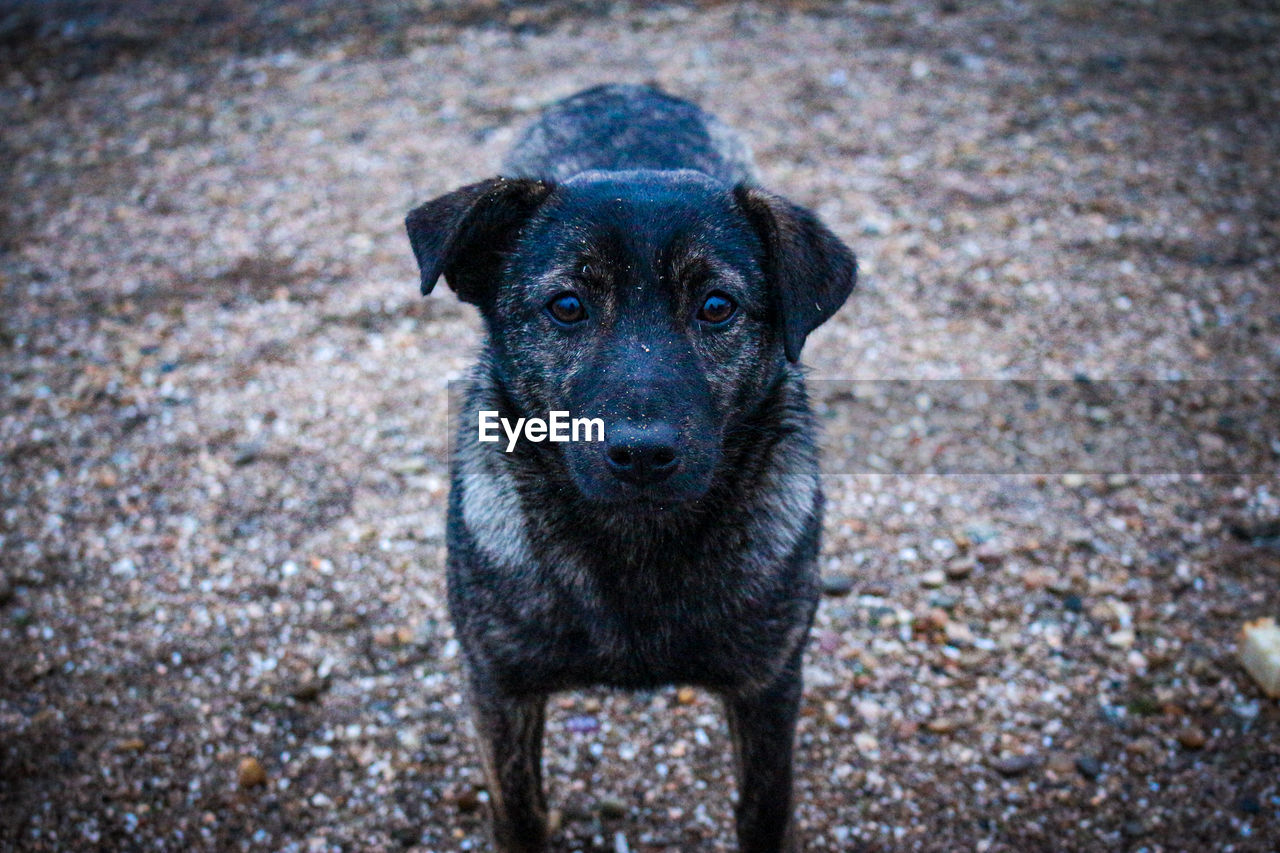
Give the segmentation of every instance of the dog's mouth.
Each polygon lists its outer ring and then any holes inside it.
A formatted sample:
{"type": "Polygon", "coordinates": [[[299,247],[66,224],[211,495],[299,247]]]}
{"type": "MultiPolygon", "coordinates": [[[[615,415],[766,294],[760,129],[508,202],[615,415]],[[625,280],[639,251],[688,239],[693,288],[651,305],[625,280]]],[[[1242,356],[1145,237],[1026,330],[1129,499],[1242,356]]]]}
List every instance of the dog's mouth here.
{"type": "Polygon", "coordinates": [[[588,506],[584,508],[597,522],[611,528],[649,529],[656,530],[680,526],[690,521],[697,515],[702,504],[702,497],[679,497],[652,495],[633,495],[625,498],[609,498],[598,500],[588,500],[588,506]]]}
{"type": "Polygon", "coordinates": [[[647,494],[643,489],[634,489],[632,495],[595,502],[608,510],[656,516],[671,513],[687,507],[694,499],[655,494],[647,494]]]}

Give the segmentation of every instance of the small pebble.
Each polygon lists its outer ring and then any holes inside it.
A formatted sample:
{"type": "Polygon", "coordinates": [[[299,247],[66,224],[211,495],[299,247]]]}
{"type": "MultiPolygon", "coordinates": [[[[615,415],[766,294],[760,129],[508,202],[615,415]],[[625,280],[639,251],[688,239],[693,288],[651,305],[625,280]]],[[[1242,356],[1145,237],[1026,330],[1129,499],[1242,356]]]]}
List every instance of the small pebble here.
{"type": "Polygon", "coordinates": [[[1101,774],[1102,770],[1101,764],[1097,758],[1091,755],[1085,754],[1081,754],[1075,760],[1075,767],[1082,777],[1089,780],[1094,780],[1101,774]]]}
{"type": "Polygon", "coordinates": [[[239,763],[238,768],[238,781],[241,788],[252,788],[266,785],[268,779],[266,771],[262,764],[255,757],[243,757],[239,763]]]}
{"type": "Polygon", "coordinates": [[[1048,758],[1045,763],[1046,769],[1059,777],[1064,777],[1070,775],[1075,769],[1075,763],[1069,755],[1059,752],[1054,752],[1048,758]]]}
{"type": "Polygon", "coordinates": [[[941,587],[946,581],[946,574],[940,569],[932,569],[927,571],[920,576],[920,584],[924,587],[930,589],[941,587]]]}
{"type": "Polygon", "coordinates": [[[302,702],[313,702],[318,699],[327,686],[324,679],[310,677],[301,681],[295,686],[291,692],[291,696],[296,700],[302,702]]]}
{"type": "Polygon", "coordinates": [[[1262,690],[1269,697],[1280,699],[1280,629],[1273,618],[1261,618],[1247,623],[1242,627],[1238,640],[1239,657],[1242,665],[1262,690]]]}
{"type": "Polygon", "coordinates": [[[1122,629],[1109,634],[1106,638],[1106,643],[1110,646],[1121,649],[1126,649],[1132,646],[1136,638],[1133,630],[1122,629]]]}
{"type": "Polygon", "coordinates": [[[1043,589],[1051,585],[1056,577],[1055,573],[1050,570],[1042,568],[1033,568],[1024,572],[1021,579],[1025,588],[1029,591],[1033,591],[1043,589]]]}
{"type": "Polygon", "coordinates": [[[620,800],[613,798],[606,798],[598,801],[596,808],[598,812],[603,819],[610,820],[615,820],[626,816],[628,810],[626,804],[620,800]]]}
{"type": "Polygon", "coordinates": [[[1177,738],[1178,742],[1186,749],[1191,750],[1199,750],[1204,748],[1207,742],[1207,738],[1203,730],[1197,727],[1192,726],[1178,731],[1177,738]]]}
{"type": "Polygon", "coordinates": [[[1038,757],[1033,754],[1022,754],[1001,757],[994,759],[990,766],[1003,776],[1011,778],[1023,775],[1039,763],[1038,757]]]}
{"type": "Polygon", "coordinates": [[[1007,553],[1005,549],[998,545],[992,542],[984,542],[974,549],[973,555],[976,560],[983,565],[989,567],[995,567],[1001,565],[1007,557],[1007,553]]]}
{"type": "Polygon", "coordinates": [[[565,727],[568,731],[579,734],[595,732],[599,729],[599,722],[597,718],[591,715],[579,715],[568,718],[565,722],[565,727]]]}
{"type": "Polygon", "coordinates": [[[835,574],[824,574],[822,578],[822,589],[823,593],[829,596],[836,597],[848,595],[852,591],[854,584],[853,578],[846,574],[839,573],[835,574]]]}
{"type": "Polygon", "coordinates": [[[233,459],[233,464],[238,467],[242,467],[251,464],[257,460],[263,452],[264,448],[262,444],[258,442],[250,442],[237,445],[233,459]]]}
{"type": "Polygon", "coordinates": [[[1150,737],[1143,736],[1125,744],[1125,751],[1132,755],[1147,757],[1151,757],[1157,754],[1160,750],[1159,745],[1150,737]]]}
{"type": "Polygon", "coordinates": [[[878,749],[879,745],[878,741],[874,736],[867,732],[859,732],[854,737],[853,741],[855,746],[859,752],[865,755],[878,749]]]}
{"type": "Polygon", "coordinates": [[[967,645],[973,643],[974,636],[971,630],[965,623],[953,621],[949,621],[944,626],[944,631],[947,641],[953,645],[967,645]]]}
{"type": "Polygon", "coordinates": [[[455,804],[460,811],[466,813],[475,812],[479,807],[480,803],[479,790],[473,786],[468,786],[455,797],[455,804]]]}

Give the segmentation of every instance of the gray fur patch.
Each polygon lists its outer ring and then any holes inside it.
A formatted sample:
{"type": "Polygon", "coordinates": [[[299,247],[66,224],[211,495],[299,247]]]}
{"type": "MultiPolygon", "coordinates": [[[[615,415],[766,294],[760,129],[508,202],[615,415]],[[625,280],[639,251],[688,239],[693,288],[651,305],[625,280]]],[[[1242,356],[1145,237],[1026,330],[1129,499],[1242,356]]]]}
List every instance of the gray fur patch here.
{"type": "Polygon", "coordinates": [[[755,531],[756,548],[752,549],[752,558],[764,565],[770,565],[785,558],[794,548],[812,515],[819,488],[816,465],[808,460],[787,460],[784,455],[778,470],[771,471],[766,483],[762,484],[762,492],[754,501],[762,517],[769,519],[769,523],[758,525],[755,531]]]}
{"type": "Polygon", "coordinates": [[[472,429],[466,428],[476,423],[475,412],[468,407],[464,415],[456,460],[459,470],[458,482],[463,490],[461,504],[464,521],[478,548],[499,566],[527,566],[533,559],[525,530],[523,513],[513,477],[502,463],[500,455],[481,447],[472,429]]]}

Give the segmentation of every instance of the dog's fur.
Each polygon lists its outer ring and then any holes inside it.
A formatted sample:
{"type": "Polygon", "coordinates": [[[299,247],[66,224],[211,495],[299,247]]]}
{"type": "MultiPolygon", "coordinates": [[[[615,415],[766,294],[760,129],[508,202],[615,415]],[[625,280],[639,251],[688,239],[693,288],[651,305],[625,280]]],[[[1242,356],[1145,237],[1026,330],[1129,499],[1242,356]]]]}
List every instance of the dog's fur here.
{"type": "Polygon", "coordinates": [[[462,647],[488,781],[497,846],[504,851],[543,851],[546,835],[540,760],[545,701],[550,693],[590,685],[643,688],[672,683],[703,685],[723,697],[734,744],[740,796],[735,816],[742,851],[779,851],[794,846],[790,815],[792,745],[801,692],[801,657],[818,597],[817,557],[822,507],[812,421],[798,362],[805,336],[839,309],[855,283],[855,257],[810,212],[758,189],[749,150],[731,130],[693,105],[644,86],[601,86],[552,105],[524,132],[503,166],[507,176],[464,187],[413,210],[405,221],[427,293],[442,274],[460,298],[479,307],[488,330],[483,352],[470,379],[456,446],[448,522],[449,606],[462,647]],[[513,452],[477,440],[478,411],[497,410],[504,418],[543,417],[553,409],[606,420],[605,443],[519,443],[513,452]],[[566,291],[580,295],[588,320],[567,326],[551,319],[547,303],[566,291]],[[732,296],[738,310],[728,322],[709,325],[698,312],[711,289],[732,296]],[[655,443],[664,443],[666,456],[631,456],[655,443]]]}

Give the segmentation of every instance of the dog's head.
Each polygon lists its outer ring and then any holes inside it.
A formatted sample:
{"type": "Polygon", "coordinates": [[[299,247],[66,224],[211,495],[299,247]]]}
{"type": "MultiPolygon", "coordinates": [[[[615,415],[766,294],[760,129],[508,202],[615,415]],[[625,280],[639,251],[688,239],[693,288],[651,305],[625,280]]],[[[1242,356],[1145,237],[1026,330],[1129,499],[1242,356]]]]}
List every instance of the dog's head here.
{"type": "Polygon", "coordinates": [[[405,222],[427,294],[442,274],[461,299],[479,307],[488,327],[491,356],[501,382],[522,417],[545,417],[554,410],[605,421],[605,441],[542,445],[559,453],[578,490],[590,501],[670,508],[705,494],[721,459],[724,439],[764,398],[789,361],[797,362],[806,336],[837,311],[855,286],[855,256],[809,211],[752,187],[728,188],[697,172],[586,172],[563,183],[498,178],[463,187],[411,211],[405,222]]]}

